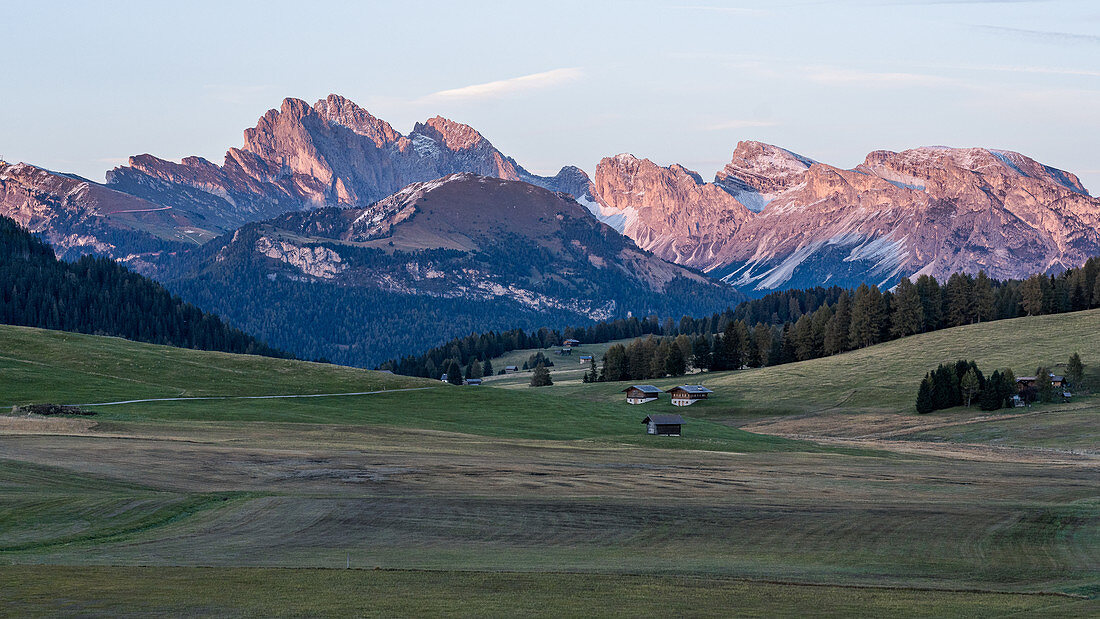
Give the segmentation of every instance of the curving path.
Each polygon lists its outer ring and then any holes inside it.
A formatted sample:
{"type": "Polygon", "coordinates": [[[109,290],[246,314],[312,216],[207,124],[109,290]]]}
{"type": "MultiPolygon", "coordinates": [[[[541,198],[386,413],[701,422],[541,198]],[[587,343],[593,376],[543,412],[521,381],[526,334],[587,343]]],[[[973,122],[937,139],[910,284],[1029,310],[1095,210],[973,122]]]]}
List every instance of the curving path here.
{"type": "Polygon", "coordinates": [[[421,387],[419,388],[406,388],[359,392],[312,394],[296,394],[249,396],[206,396],[139,399],[97,403],[79,404],[75,406],[85,407],[119,405],[154,402],[202,400],[256,399],[306,398],[350,396],[355,396],[434,389],[436,387],[421,387]]]}

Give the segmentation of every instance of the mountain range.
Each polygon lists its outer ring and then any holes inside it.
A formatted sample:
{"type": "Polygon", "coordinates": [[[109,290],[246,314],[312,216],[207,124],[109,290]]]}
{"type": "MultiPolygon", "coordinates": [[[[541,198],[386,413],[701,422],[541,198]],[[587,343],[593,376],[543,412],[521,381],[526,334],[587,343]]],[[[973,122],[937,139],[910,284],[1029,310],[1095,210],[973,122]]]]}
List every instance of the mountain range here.
{"type": "MultiPolygon", "coordinates": [[[[589,174],[569,165],[553,176],[533,175],[471,127],[441,117],[429,118],[404,135],[344,97],[332,95],[313,104],[289,98],[244,132],[243,146],[229,149],[220,165],[195,156],[172,162],[143,153],[107,173],[106,184],[25,164],[0,163],[0,212],[43,236],[66,259],[87,253],[112,256],[244,326],[258,321],[224,302],[235,288],[315,283],[324,289],[387,296],[386,307],[431,304],[434,325],[445,305],[459,324],[483,330],[463,303],[491,304],[492,325],[504,326],[509,317],[563,321],[605,318],[630,311],[689,312],[779,289],[827,284],[892,286],[903,277],[985,271],[995,279],[1058,272],[1100,254],[1100,204],[1073,175],[1014,152],[981,148],[923,147],[900,152],[874,151],[852,170],[829,165],[776,146],[750,141],[738,142],[730,161],[710,181],[680,164],[664,166],[626,153],[602,159],[589,174]]],[[[257,334],[300,355],[305,352],[275,335],[293,315],[267,319],[257,334]]],[[[308,351],[328,355],[335,349],[318,345],[308,351]]],[[[362,336],[354,328],[331,341],[362,336]]]]}

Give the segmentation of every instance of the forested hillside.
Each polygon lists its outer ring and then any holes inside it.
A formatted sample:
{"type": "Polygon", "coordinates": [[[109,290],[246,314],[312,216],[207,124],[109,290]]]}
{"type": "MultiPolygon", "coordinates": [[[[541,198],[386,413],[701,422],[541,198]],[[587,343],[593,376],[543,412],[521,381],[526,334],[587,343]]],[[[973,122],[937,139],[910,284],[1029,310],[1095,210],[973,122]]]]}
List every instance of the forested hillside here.
{"type": "Polygon", "coordinates": [[[215,315],[208,314],[172,295],[158,283],[130,271],[109,259],[86,256],[72,263],[59,261],[49,245],[33,236],[9,218],[0,217],[0,323],[121,337],[131,340],[189,348],[280,357],[288,355],[225,323],[215,315]]]}
{"type": "MultiPolygon", "coordinates": [[[[593,326],[555,330],[491,332],[460,338],[415,357],[408,357],[383,364],[399,373],[426,377],[453,360],[465,367],[512,350],[560,345],[568,337],[584,343],[598,343],[647,335],[676,337],[686,363],[705,370],[724,370],[775,365],[836,354],[911,335],[970,324],[1035,315],[1054,314],[1100,307],[1100,258],[1093,258],[1080,268],[1068,270],[1057,276],[1034,275],[1025,280],[995,281],[980,272],[976,277],[955,273],[942,285],[933,276],[922,276],[914,283],[904,278],[893,291],[862,285],[852,291],[834,287],[776,292],[708,317],[658,320],[655,316],[597,323],[593,326]]],[[[619,352],[635,361],[603,368],[601,374],[606,380],[648,379],[662,376],[668,360],[654,357],[672,349],[650,341],[619,352]]]]}

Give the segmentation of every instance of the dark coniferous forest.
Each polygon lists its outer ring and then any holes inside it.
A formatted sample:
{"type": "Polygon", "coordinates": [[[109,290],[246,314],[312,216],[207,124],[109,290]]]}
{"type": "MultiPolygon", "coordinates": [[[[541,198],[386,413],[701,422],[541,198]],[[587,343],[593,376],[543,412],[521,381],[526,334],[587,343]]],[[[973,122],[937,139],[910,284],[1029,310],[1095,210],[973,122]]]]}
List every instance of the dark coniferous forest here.
{"type": "MultiPolygon", "coordinates": [[[[704,318],[659,319],[655,316],[603,322],[585,327],[556,330],[489,332],[460,338],[422,354],[388,362],[382,367],[413,376],[431,376],[437,367],[452,359],[464,366],[474,360],[484,360],[512,350],[556,346],[569,337],[584,343],[598,343],[649,335],[677,339],[680,352],[693,367],[709,370],[726,370],[782,364],[836,354],[919,333],[981,322],[1037,315],[1062,313],[1100,307],[1100,258],[1089,259],[1081,268],[1069,269],[1058,276],[1034,275],[1025,280],[995,281],[980,273],[976,276],[955,273],[943,284],[924,274],[914,283],[904,278],[893,291],[883,291],[874,286],[862,285],[855,289],[826,288],[780,291],[704,318]]],[[[675,346],[635,342],[631,347],[612,347],[598,376],[605,380],[638,380],[665,376],[680,363],[653,356],[668,355],[675,346]]]]}
{"type": "Polygon", "coordinates": [[[93,334],[116,336],[137,341],[197,349],[282,357],[289,356],[171,294],[158,283],[131,271],[109,259],[86,256],[72,262],[59,261],[50,246],[32,235],[9,218],[0,217],[0,323],[93,334]]]}

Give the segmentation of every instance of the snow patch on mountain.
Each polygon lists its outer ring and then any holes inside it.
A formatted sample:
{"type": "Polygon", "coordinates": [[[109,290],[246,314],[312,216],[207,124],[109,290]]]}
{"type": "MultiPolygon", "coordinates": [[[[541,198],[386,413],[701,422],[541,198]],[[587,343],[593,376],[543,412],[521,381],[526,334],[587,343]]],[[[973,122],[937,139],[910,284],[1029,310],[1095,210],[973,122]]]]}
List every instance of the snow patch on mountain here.
{"type": "Polygon", "coordinates": [[[751,211],[758,213],[764,210],[765,207],[775,198],[775,194],[765,194],[751,189],[741,190],[732,190],[727,189],[733,197],[751,211]]]}
{"type": "Polygon", "coordinates": [[[594,200],[588,194],[574,199],[582,205],[600,221],[615,229],[618,233],[623,233],[625,229],[637,219],[637,210],[633,207],[628,207],[624,209],[617,209],[605,206],[594,200]]]}

